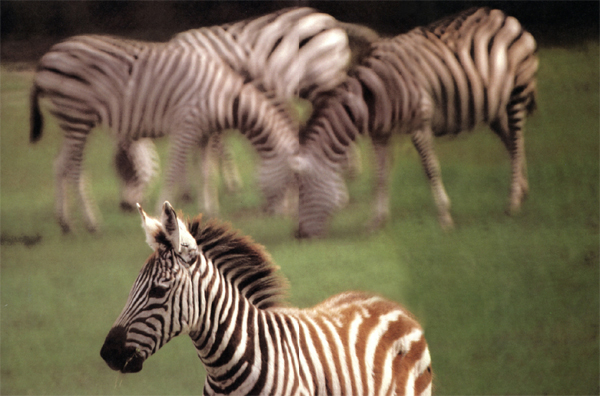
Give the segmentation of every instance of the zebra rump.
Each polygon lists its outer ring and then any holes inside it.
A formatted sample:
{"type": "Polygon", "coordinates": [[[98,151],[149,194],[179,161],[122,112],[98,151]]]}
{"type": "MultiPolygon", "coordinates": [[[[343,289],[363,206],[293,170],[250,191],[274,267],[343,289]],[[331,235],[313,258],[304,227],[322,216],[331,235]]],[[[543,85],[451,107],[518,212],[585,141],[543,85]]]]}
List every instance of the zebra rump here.
{"type": "Polygon", "coordinates": [[[433,148],[434,137],[472,129],[476,124],[485,123],[498,135],[510,154],[512,176],[508,209],[510,213],[517,212],[528,190],[523,132],[525,118],[535,108],[537,59],[535,39],[515,19],[498,10],[475,8],[392,38],[379,40],[372,44],[368,55],[350,71],[348,80],[324,99],[302,132],[300,157],[295,160],[295,167],[300,174],[299,221],[298,237],[310,237],[324,234],[327,220],[344,201],[339,199],[346,194],[340,165],[349,146],[360,135],[369,135],[375,150],[377,184],[373,226],[378,228],[389,217],[388,175],[391,165],[388,146],[393,131],[409,134],[419,154],[434,197],[441,227],[451,228],[450,201],[442,184],[439,164],[433,148]]]}

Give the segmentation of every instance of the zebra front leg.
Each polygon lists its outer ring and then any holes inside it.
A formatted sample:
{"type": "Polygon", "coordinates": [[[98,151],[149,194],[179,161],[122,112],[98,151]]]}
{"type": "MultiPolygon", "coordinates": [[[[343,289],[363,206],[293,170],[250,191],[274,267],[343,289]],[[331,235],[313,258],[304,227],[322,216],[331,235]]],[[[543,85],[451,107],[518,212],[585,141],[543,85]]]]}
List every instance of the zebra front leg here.
{"type": "Polygon", "coordinates": [[[429,182],[438,211],[438,218],[442,229],[447,230],[452,229],[454,225],[452,217],[450,213],[450,200],[446,192],[442,182],[440,165],[433,147],[433,133],[430,127],[425,127],[423,129],[413,132],[411,136],[412,141],[419,154],[427,177],[429,182]]]}
{"type": "Polygon", "coordinates": [[[373,142],[376,176],[375,198],[374,213],[369,225],[369,229],[373,231],[379,229],[386,223],[389,218],[390,209],[389,208],[389,177],[392,159],[389,147],[388,140],[384,141],[374,141],[373,142]]]}

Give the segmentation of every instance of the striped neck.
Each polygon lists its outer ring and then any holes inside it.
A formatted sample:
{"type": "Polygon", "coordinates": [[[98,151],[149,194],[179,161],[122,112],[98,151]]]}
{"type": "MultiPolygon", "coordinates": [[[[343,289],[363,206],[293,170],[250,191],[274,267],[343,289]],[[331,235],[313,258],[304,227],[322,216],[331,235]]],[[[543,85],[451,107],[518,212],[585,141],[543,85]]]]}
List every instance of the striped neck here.
{"type": "Polygon", "coordinates": [[[219,393],[227,394],[231,393],[250,394],[253,388],[261,379],[262,352],[265,341],[258,335],[266,333],[262,329],[265,325],[265,308],[276,306],[283,295],[284,280],[279,276],[270,258],[263,248],[247,237],[240,236],[227,225],[211,221],[201,225],[199,217],[187,226],[191,234],[195,237],[201,255],[192,271],[192,294],[196,306],[194,318],[190,323],[190,335],[208,374],[206,385],[219,393]]]}
{"type": "Polygon", "coordinates": [[[200,310],[197,322],[193,325],[190,333],[199,357],[207,371],[206,387],[210,387],[215,393],[228,394],[234,393],[248,394],[260,378],[261,368],[261,346],[258,335],[263,333],[261,329],[263,323],[264,313],[241,294],[237,287],[229,282],[215,267],[213,263],[202,257],[203,262],[198,272],[197,294],[200,310]]]}

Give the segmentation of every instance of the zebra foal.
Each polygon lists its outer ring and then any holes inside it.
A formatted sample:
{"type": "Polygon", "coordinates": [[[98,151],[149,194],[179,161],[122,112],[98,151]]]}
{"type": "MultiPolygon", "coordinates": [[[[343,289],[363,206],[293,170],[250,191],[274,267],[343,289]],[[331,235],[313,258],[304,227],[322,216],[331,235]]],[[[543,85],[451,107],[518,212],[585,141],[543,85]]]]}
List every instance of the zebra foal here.
{"type": "Polygon", "coordinates": [[[228,226],[214,221],[202,224],[199,216],[186,225],[177,216],[169,203],[165,201],[160,219],[151,218],[139,207],[147,242],[154,251],[143,267],[132,288],[125,306],[109,332],[101,349],[101,355],[110,368],[126,373],[142,371],[144,361],[175,336],[186,334],[190,336],[207,373],[204,389],[204,395],[430,395],[432,377],[429,352],[421,327],[407,311],[395,303],[380,297],[357,292],[341,293],[308,310],[288,307],[281,304],[284,281],[278,274],[268,254],[248,237],[240,236],[228,226]]]}
{"type": "Polygon", "coordinates": [[[361,134],[370,134],[376,154],[377,182],[374,227],[381,225],[389,216],[388,176],[391,164],[388,151],[389,141],[393,131],[409,134],[419,154],[437,206],[440,224],[444,228],[452,228],[453,222],[450,212],[450,201],[442,183],[439,163],[432,146],[434,137],[472,129],[476,124],[487,123],[500,138],[510,154],[512,174],[508,212],[516,212],[528,191],[523,130],[526,116],[535,108],[537,59],[535,39],[515,19],[498,10],[481,8],[468,10],[425,27],[420,27],[390,39],[381,39],[372,44],[370,52],[349,74],[348,80],[325,99],[313,115],[301,137],[301,153],[295,166],[300,171],[299,225],[298,234],[301,238],[324,234],[327,218],[345,201],[346,191],[339,166],[350,144],[361,134]]]}

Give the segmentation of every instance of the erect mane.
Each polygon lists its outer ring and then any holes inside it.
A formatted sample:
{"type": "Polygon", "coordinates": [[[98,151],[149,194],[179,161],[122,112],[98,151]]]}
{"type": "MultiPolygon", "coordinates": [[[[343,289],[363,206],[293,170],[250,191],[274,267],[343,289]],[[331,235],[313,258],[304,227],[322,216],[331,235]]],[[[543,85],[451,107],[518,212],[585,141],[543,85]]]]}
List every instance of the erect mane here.
{"type": "Polygon", "coordinates": [[[263,246],[253,241],[250,237],[241,235],[228,224],[214,220],[202,224],[200,215],[187,224],[190,233],[196,240],[199,249],[204,256],[213,262],[217,269],[230,284],[236,285],[242,295],[259,308],[267,308],[279,305],[285,294],[286,280],[276,272],[280,268],[275,265],[263,246]]]}

